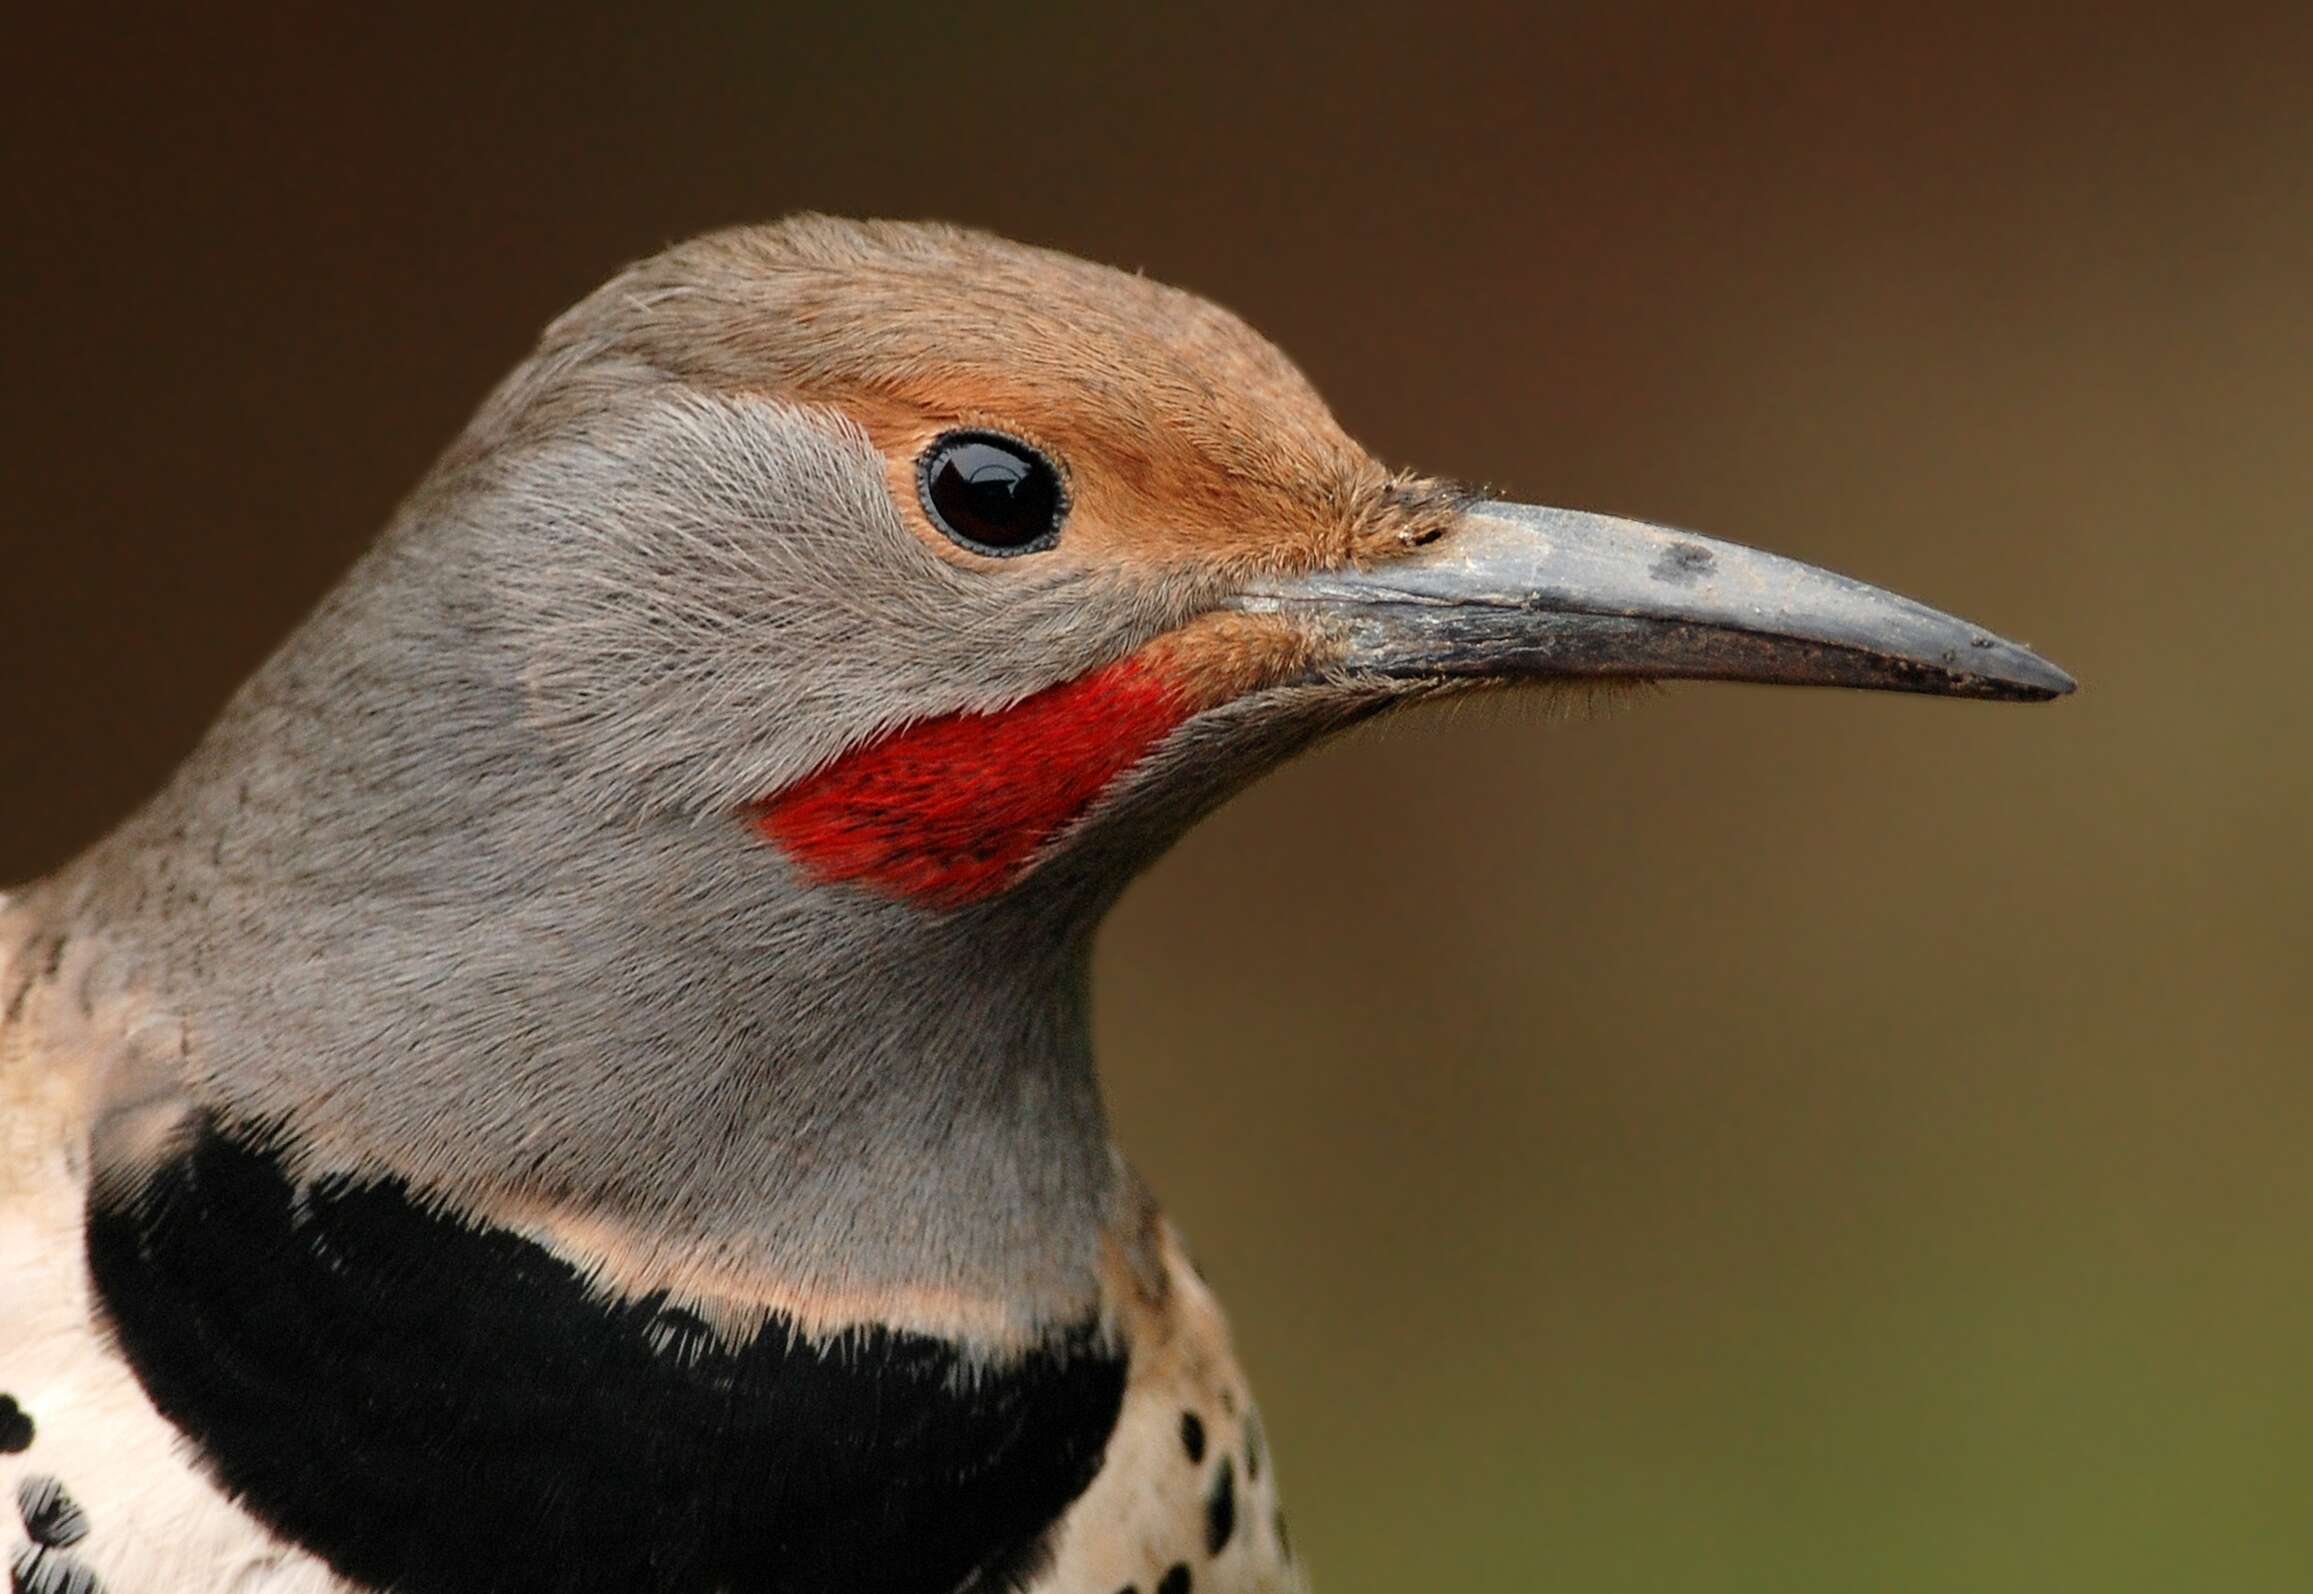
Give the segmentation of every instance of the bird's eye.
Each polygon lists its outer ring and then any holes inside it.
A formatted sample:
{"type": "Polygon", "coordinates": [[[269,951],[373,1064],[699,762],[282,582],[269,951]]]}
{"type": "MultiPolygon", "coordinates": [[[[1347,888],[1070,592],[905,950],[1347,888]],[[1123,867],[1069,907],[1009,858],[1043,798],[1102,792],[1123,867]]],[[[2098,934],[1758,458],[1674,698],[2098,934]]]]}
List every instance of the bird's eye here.
{"type": "Polygon", "coordinates": [[[925,450],[918,467],[919,494],[928,515],[941,530],[960,545],[987,555],[1007,556],[1038,551],[1055,544],[1069,504],[1054,464],[1029,445],[996,432],[960,431],[941,435],[925,450]]]}

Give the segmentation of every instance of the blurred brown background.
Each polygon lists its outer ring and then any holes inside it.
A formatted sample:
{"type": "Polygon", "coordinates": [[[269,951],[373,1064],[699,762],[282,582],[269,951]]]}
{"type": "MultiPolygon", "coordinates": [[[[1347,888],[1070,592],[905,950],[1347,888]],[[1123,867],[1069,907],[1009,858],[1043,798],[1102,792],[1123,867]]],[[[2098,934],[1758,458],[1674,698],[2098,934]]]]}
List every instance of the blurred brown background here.
{"type": "Polygon", "coordinates": [[[2303,669],[2313,569],[2313,25],[2304,6],[2083,8],[1620,5],[1106,12],[930,6],[793,11],[734,1],[614,18],[560,7],[459,22],[93,21],[15,46],[5,126],[5,497],[0,499],[0,880],[52,866],[153,787],[237,681],[322,592],[544,319],[626,259],[701,227],[804,208],[963,219],[1196,286],[1275,335],[1383,455],[1537,498],[1662,518],[1819,560],[1944,604],[2042,647],[2085,682],[2078,699],[2040,709],[1703,687],[1572,724],[1516,708],[1410,720],[1314,756],[1233,805],[1135,890],[1105,939],[1101,1024],[1118,1125],[1232,1303],[1321,1590],[2295,1590],[2313,1586],[2313,1041],[2303,669]]]}

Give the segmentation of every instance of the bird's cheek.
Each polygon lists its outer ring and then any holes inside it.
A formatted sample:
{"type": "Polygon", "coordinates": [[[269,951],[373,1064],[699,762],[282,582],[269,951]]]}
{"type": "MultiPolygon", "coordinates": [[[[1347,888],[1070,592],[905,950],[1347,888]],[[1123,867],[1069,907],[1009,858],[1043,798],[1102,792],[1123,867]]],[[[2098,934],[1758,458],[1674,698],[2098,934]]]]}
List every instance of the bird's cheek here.
{"type": "Polygon", "coordinates": [[[1308,643],[1296,633],[1261,617],[1216,614],[1169,633],[1137,652],[992,713],[952,713],[919,720],[861,745],[751,808],[749,820],[816,882],[852,883],[884,894],[951,908],[982,900],[1012,885],[1046,843],[1089,809],[1114,782],[1194,714],[1286,676],[1307,664],[1308,643]]]}

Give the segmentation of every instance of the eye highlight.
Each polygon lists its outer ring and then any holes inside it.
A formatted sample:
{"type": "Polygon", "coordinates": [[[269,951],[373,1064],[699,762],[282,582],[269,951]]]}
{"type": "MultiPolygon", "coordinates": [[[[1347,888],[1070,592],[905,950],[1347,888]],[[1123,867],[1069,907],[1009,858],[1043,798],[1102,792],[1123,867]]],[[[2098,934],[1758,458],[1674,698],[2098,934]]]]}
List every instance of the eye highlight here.
{"type": "Polygon", "coordinates": [[[928,517],[952,540],[974,552],[1001,557],[1040,551],[1056,543],[1069,506],[1056,466],[1040,452],[1018,439],[989,431],[954,431],[936,438],[918,460],[918,493],[928,517]]]}

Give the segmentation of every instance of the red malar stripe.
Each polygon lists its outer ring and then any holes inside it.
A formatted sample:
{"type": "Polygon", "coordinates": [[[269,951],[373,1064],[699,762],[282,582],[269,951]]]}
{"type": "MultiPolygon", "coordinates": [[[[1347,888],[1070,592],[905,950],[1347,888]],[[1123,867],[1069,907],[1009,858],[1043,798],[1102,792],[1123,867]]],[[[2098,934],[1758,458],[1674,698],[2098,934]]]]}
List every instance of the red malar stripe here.
{"type": "Polygon", "coordinates": [[[1106,787],[1190,714],[1175,687],[1137,658],[1130,658],[1042,691],[999,713],[954,713],[916,722],[854,749],[758,806],[755,824],[817,880],[863,882],[895,895],[958,907],[1006,887],[1038,847],[1088,808],[1106,787]]]}

